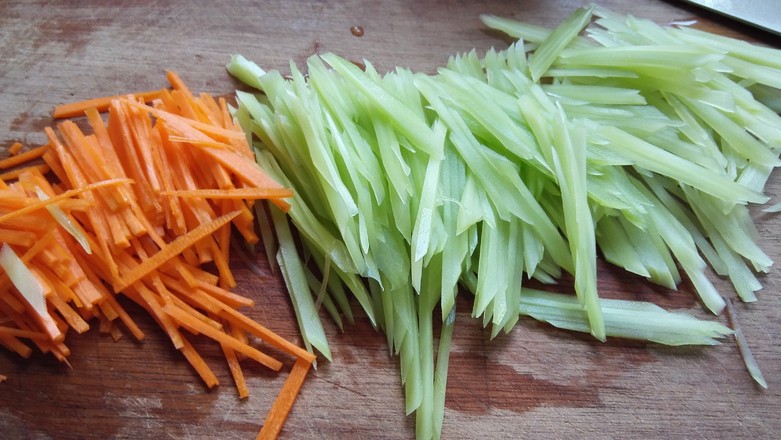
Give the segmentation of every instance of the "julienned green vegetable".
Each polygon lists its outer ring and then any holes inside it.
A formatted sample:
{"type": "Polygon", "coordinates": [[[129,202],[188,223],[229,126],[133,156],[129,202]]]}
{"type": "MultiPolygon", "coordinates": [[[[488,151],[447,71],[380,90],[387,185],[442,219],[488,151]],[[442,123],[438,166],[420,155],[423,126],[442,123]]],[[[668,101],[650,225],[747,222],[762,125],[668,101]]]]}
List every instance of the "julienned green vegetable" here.
{"type": "Polygon", "coordinates": [[[761,286],[753,271],[767,271],[772,263],[758,245],[747,203],[766,203],[763,187],[781,152],[781,118],[770,108],[778,108],[781,52],[686,28],[667,28],[593,7],[578,10],[559,28],[552,30],[495,17],[482,17],[486,24],[521,40],[502,51],[489,50],[481,59],[474,51],[454,57],[434,76],[399,68],[382,76],[367,61],[365,71],[332,53],[307,59],[307,78],[292,63],[290,81],[276,71],[266,72],[241,56],[234,56],[227,69],[263,94],[238,93],[236,117],[255,144],[258,162],[277,180],[295,189],[289,216],[301,236],[303,251],[297,251],[284,216],[272,214],[280,243],[278,260],[293,299],[307,346],[329,356],[327,341],[314,309],[321,303],[341,327],[341,315],[351,322],[348,291],[387,337],[390,350],[399,355],[408,413],[416,412],[418,439],[438,438],[441,434],[448,360],[458,291],[474,295],[472,314],[492,329],[492,335],[511,330],[521,316],[529,316],[566,329],[589,332],[601,340],[608,336],[643,339],[669,345],[712,344],[732,331],[723,325],[640,302],[599,299],[596,278],[597,248],[606,260],[672,289],[681,281],[681,269],[693,283],[705,307],[718,315],[726,303],[707,276],[708,267],[731,280],[743,301],[754,301],[761,286]],[[576,296],[527,289],[524,281],[531,278],[553,285],[564,271],[574,274],[576,296]],[[442,321],[438,350],[434,348],[434,318],[442,321]]]}

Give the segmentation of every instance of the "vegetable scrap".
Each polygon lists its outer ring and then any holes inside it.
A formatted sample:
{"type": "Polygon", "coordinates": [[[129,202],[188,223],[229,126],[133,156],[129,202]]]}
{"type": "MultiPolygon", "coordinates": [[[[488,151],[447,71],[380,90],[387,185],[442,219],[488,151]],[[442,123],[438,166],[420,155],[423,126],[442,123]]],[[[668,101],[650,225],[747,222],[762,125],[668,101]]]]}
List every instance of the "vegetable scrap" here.
{"type": "Polygon", "coordinates": [[[7,150],[9,155],[13,156],[17,154],[22,150],[23,146],[23,144],[19,142],[16,142],[9,146],[7,150]]]}
{"type": "Polygon", "coordinates": [[[0,180],[0,345],[27,358],[37,349],[67,363],[70,352],[65,340],[68,332],[85,333],[96,320],[101,331],[118,340],[126,331],[140,341],[145,335],[120,302],[118,295],[136,303],[150,314],[209,388],[219,385],[216,375],[191,344],[189,335],[202,335],[220,344],[241,399],[249,395],[240,360],[250,359],[278,372],[284,362],[259,349],[253,337],[295,359],[293,369],[265,422],[263,438],[273,438],[280,430],[315,356],[256,322],[239,310],[254,305],[254,300],[229,291],[237,284],[229,266],[234,229],[247,243],[256,244],[254,205],[257,200],[268,200],[284,211],[293,192],[269,178],[257,164],[243,132],[234,122],[225,99],[206,94],[194,95],[174,72],[167,73],[172,89],[85,101],[56,107],[55,118],[84,115],[92,133],[85,133],[74,121],[66,120],[45,130],[48,144],[25,151],[13,146],[14,154],[0,161],[0,169],[13,169],[0,180]],[[216,274],[202,268],[207,263],[213,264],[216,274]],[[108,112],[106,122],[98,112],[108,112]]]}
{"type": "MultiPolygon", "coordinates": [[[[363,69],[332,53],[308,58],[305,74],[292,62],[290,77],[263,68],[237,54],[226,67],[234,77],[263,93],[237,92],[236,120],[253,138],[257,161],[275,179],[296,192],[286,216],[277,209],[270,214],[280,248],[267,247],[269,261],[278,261],[296,311],[305,344],[328,357],[330,353],[315,305],[321,304],[341,328],[343,318],[352,321],[348,295],[359,303],[372,323],[386,334],[390,350],[399,357],[408,414],[415,412],[417,439],[439,438],[442,430],[448,358],[455,318],[456,296],[462,291],[473,295],[472,316],[491,329],[491,337],[511,330],[523,315],[566,329],[588,332],[601,341],[608,337],[633,338],[671,345],[714,344],[733,332],[721,323],[663,309],[652,303],[600,298],[596,278],[596,256],[672,290],[687,276],[705,309],[719,315],[727,303],[707,276],[710,271],[729,279],[743,302],[756,302],[761,285],[754,272],[768,272],[772,262],[756,243],[758,235],[747,205],[769,201],[762,191],[781,150],[781,120],[774,108],[781,86],[781,52],[686,27],[665,27],[593,6],[578,9],[559,28],[551,29],[492,16],[481,17],[485,25],[519,39],[503,50],[455,55],[434,76],[400,68],[382,75],[366,60],[363,69]],[[532,279],[553,289],[564,272],[574,275],[574,295],[527,288],[532,279]],[[287,225],[291,219],[304,248],[301,252],[287,225]],[[434,327],[442,328],[436,349],[434,327]]],[[[751,363],[752,376],[761,380],[756,363],[751,363]]]]}

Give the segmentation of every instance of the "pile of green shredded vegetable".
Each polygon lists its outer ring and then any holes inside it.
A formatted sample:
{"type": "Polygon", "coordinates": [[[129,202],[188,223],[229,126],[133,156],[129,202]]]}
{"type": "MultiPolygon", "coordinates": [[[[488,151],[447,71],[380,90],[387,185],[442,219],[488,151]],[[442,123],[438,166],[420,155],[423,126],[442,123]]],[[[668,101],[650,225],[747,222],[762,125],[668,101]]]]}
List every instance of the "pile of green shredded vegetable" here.
{"type": "MultiPolygon", "coordinates": [[[[471,314],[495,335],[510,331],[523,315],[566,329],[589,332],[601,341],[609,336],[641,339],[669,345],[712,344],[733,331],[719,323],[664,309],[650,303],[599,298],[597,284],[596,256],[673,290],[684,276],[690,280],[705,308],[718,315],[727,303],[708,278],[711,272],[730,279],[742,301],[753,302],[761,286],[754,273],[768,271],[772,262],[756,243],[758,236],[747,205],[769,201],[762,191],[781,150],[781,118],[776,114],[781,84],[781,52],[685,27],[666,27],[592,6],[578,10],[554,30],[491,16],[482,17],[484,24],[518,39],[506,49],[453,56],[434,76],[401,68],[382,75],[367,61],[364,69],[332,53],[307,59],[305,74],[291,62],[291,77],[262,69],[241,56],[234,56],[227,70],[260,93],[238,92],[234,115],[254,143],[259,164],[274,178],[295,190],[288,217],[271,206],[269,228],[262,230],[270,259],[276,261],[287,284],[307,349],[331,356],[318,311],[321,305],[339,326],[354,320],[349,303],[356,300],[374,325],[386,334],[390,349],[399,356],[408,414],[416,412],[417,439],[439,438],[442,429],[448,361],[458,294],[474,296],[471,314]],[[575,296],[524,287],[530,278],[554,287],[564,271],[574,276],[575,296]]],[[[765,383],[749,355],[748,368],[759,383],[765,383]]]]}

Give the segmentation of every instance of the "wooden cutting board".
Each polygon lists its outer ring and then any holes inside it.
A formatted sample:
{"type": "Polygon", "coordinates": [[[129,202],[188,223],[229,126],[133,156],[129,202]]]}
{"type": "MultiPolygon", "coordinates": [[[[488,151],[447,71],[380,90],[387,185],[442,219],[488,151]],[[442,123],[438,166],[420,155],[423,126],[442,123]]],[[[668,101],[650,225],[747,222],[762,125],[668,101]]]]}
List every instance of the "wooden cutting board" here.
{"type": "MultiPolygon", "coordinates": [[[[55,104],[94,97],[162,87],[167,68],[179,72],[193,90],[229,95],[236,85],[223,68],[231,53],[240,53],[268,68],[288,71],[289,60],[301,63],[308,55],[332,51],[354,60],[370,59],[381,72],[399,65],[432,73],[449,55],[473,49],[504,48],[508,42],[482,26],[477,15],[486,12],[553,26],[583,2],[572,0],[467,2],[387,1],[142,2],[93,0],[66,2],[0,2],[0,144],[4,148],[17,139],[30,146],[44,142],[43,128],[53,123],[49,115],[55,104]],[[357,38],[349,29],[361,25],[365,34],[357,38]]],[[[603,343],[526,319],[510,333],[489,342],[489,333],[469,317],[470,302],[460,299],[450,371],[443,436],[452,439],[481,438],[777,438],[781,432],[781,296],[781,270],[761,277],[765,287],[757,304],[736,304],[742,326],[771,388],[762,390],[753,384],[732,341],[709,348],[673,348],[616,340],[603,343]]],[[[0,387],[0,439],[208,438],[253,439],[285,377],[251,365],[247,369],[251,398],[239,401],[217,347],[205,341],[198,345],[219,376],[222,386],[209,392],[152,321],[130,304],[148,338],[139,343],[126,338],[116,342],[94,330],[80,336],[69,335],[72,369],[38,353],[28,360],[0,351],[0,373],[9,377],[0,387]]],[[[326,321],[335,361],[323,362],[307,381],[281,436],[286,439],[405,439],[414,437],[414,420],[404,416],[397,359],[389,356],[384,339],[363,318],[341,333],[326,321]]],[[[262,273],[251,273],[239,260],[234,261],[239,293],[256,298],[258,305],[248,314],[286,337],[298,341],[294,316],[279,275],[271,272],[263,256],[256,259],[262,273]]],[[[638,2],[610,0],[601,5],[662,23],[696,18],[700,27],[781,47],[780,43],[698,11],[659,1],[638,2]]],[[[687,309],[704,318],[687,283],[677,293],[658,288],[603,264],[599,270],[602,296],[649,300],[666,307],[687,309]]],[[[762,246],[774,261],[781,259],[780,218],[756,213],[762,246]]],[[[768,185],[769,195],[781,194],[781,177],[775,173],[768,185]]],[[[726,295],[734,295],[727,283],[717,283],[726,295]]]]}

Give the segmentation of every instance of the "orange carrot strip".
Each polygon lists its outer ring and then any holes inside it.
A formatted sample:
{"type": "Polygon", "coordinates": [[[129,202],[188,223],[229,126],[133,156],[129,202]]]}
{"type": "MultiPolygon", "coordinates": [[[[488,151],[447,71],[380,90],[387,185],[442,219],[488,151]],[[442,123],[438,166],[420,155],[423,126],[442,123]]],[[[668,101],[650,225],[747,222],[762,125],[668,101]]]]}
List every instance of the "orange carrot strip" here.
{"type": "MultiPolygon", "coordinates": [[[[218,331],[224,332],[222,324],[216,320],[211,318],[186,302],[175,296],[171,296],[170,304],[180,309],[187,314],[218,331]]],[[[196,300],[195,304],[199,305],[196,300]]]]}
{"type": "Polygon", "coordinates": [[[78,163],[88,181],[93,181],[106,180],[110,175],[103,166],[104,161],[99,157],[99,153],[94,150],[87,137],[73,121],[64,121],[58,125],[58,129],[61,135],[63,142],[78,163]]]}
{"type": "Polygon", "coordinates": [[[9,327],[0,325],[0,335],[12,336],[16,337],[32,339],[42,339],[46,340],[50,337],[44,332],[21,329],[9,327]]]}
{"type": "Polygon", "coordinates": [[[30,357],[32,353],[32,349],[14,336],[8,336],[0,334],[0,343],[10,350],[18,354],[25,359],[30,357]]]}
{"type": "Polygon", "coordinates": [[[50,270],[48,267],[36,266],[36,270],[44,276],[54,289],[57,295],[67,302],[73,302],[78,309],[92,309],[92,303],[85,303],[79,295],[65,282],[50,270]]]}
{"type": "Polygon", "coordinates": [[[188,233],[177,238],[152,256],[135,267],[121,278],[115,290],[120,291],[149,273],[165,262],[180,254],[184,249],[188,248],[198,241],[214,232],[237,216],[239,212],[235,212],[220,217],[209,223],[202,224],[188,233]]]}
{"type": "Polygon", "coordinates": [[[179,281],[168,275],[161,275],[161,279],[162,279],[167,288],[177,293],[182,297],[201,308],[216,314],[226,305],[214,299],[201,289],[196,286],[189,286],[185,283],[179,281]]]}
{"type": "Polygon", "coordinates": [[[183,353],[185,357],[193,367],[207,386],[208,388],[212,388],[220,383],[219,382],[216,376],[211,370],[202,358],[187,339],[182,338],[184,346],[178,350],[183,353]]]}
{"type": "Polygon", "coordinates": [[[30,197],[17,185],[13,185],[13,187],[9,187],[6,189],[0,189],[0,210],[6,210],[11,211],[20,209],[27,205],[30,197]]]}
{"type": "MultiPolygon", "coordinates": [[[[52,229],[37,240],[34,245],[27,249],[24,253],[20,258],[25,264],[27,264],[40,253],[46,250],[50,243],[55,239],[56,229],[52,229]]],[[[1,282],[0,285],[4,285],[1,282]]],[[[3,274],[4,276],[7,274],[3,274]]]]}
{"type": "Polygon", "coordinates": [[[286,198],[293,197],[293,190],[286,188],[267,188],[264,187],[260,188],[215,189],[186,190],[166,191],[162,192],[163,195],[171,195],[184,198],[232,199],[257,199],[280,198],[286,198]]]}
{"type": "Polygon", "coordinates": [[[179,294],[176,300],[207,311],[212,315],[218,314],[221,308],[212,301],[209,300],[202,291],[190,289],[182,289],[180,284],[175,286],[170,286],[171,290],[179,294]]]}
{"type": "Polygon", "coordinates": [[[24,247],[28,247],[32,246],[38,236],[32,232],[10,229],[0,228],[0,242],[4,242],[12,245],[16,245],[24,247]]]}
{"type": "Polygon", "coordinates": [[[149,229],[148,229],[150,225],[144,224],[134,212],[133,207],[129,207],[120,211],[121,216],[126,229],[129,229],[129,233],[137,237],[149,233],[149,229]]]}
{"type": "Polygon", "coordinates": [[[97,305],[101,311],[108,319],[112,321],[118,318],[118,314],[114,308],[113,309],[113,304],[106,302],[102,302],[97,305]]]}
{"type": "Polygon", "coordinates": [[[226,141],[233,139],[246,139],[246,135],[242,131],[229,130],[178,115],[171,112],[144,105],[133,101],[123,100],[125,103],[150,113],[157,118],[166,122],[173,131],[178,133],[182,136],[187,137],[191,136],[196,139],[226,141]]]}
{"type": "MultiPolygon", "coordinates": [[[[219,274],[221,287],[228,289],[235,287],[236,283],[235,279],[230,269],[229,262],[228,260],[213,237],[206,238],[210,243],[213,260],[219,274]]],[[[223,228],[216,232],[221,232],[223,228]]]]}
{"type": "MultiPolygon", "coordinates": [[[[114,96],[109,96],[81,101],[56,106],[53,112],[53,118],[57,119],[81,116],[89,109],[94,108],[101,112],[106,111],[113,100],[121,98],[115,94],[114,96]]],[[[161,94],[163,90],[151,90],[153,91],[139,92],[131,95],[136,99],[148,102],[158,98],[161,94]]]]}
{"type": "MultiPolygon", "coordinates": [[[[5,294],[7,295],[0,295],[0,310],[7,309],[5,308],[12,310],[15,314],[19,314],[23,313],[25,309],[24,304],[20,300],[15,297],[11,295],[5,294]]],[[[5,282],[11,281],[6,277],[5,282]]]]}
{"type": "Polygon", "coordinates": [[[94,315],[99,321],[99,325],[98,332],[105,334],[109,333],[112,326],[113,326],[113,322],[109,320],[99,311],[96,307],[94,310],[94,315]]]}
{"type": "Polygon", "coordinates": [[[45,164],[38,164],[20,168],[19,168],[0,174],[0,180],[5,181],[17,179],[21,174],[29,172],[35,172],[39,173],[44,174],[50,171],[49,165],[45,164]]]}
{"type": "Polygon", "coordinates": [[[70,365],[67,360],[67,357],[70,353],[70,349],[61,342],[57,343],[46,342],[48,343],[42,343],[44,346],[44,352],[49,352],[53,354],[57,360],[66,364],[70,365]]]}
{"type": "MultiPolygon", "coordinates": [[[[166,205],[170,218],[167,219],[167,226],[177,235],[185,234],[186,226],[184,222],[180,200],[176,197],[170,196],[166,196],[167,201],[166,205]]],[[[162,163],[162,167],[167,170],[172,170],[173,168],[171,161],[176,161],[176,158],[169,158],[169,152],[170,148],[167,134],[164,129],[164,124],[157,124],[156,128],[161,141],[160,150],[160,158],[162,163]]],[[[162,174],[163,182],[163,188],[167,191],[172,191],[175,187],[175,180],[171,172],[167,172],[162,174]]]]}
{"type": "Polygon", "coordinates": [[[109,329],[109,333],[114,341],[116,342],[120,340],[123,336],[123,334],[118,326],[117,326],[112,323],[109,329]]]}
{"type": "Polygon", "coordinates": [[[315,360],[315,355],[288,341],[255,321],[235,310],[229,307],[224,306],[220,314],[221,317],[229,320],[232,324],[237,326],[260,338],[269,344],[297,357],[299,357],[311,362],[315,360]]]}
{"type": "Polygon", "coordinates": [[[160,168],[160,161],[157,155],[157,148],[153,148],[152,142],[152,122],[147,112],[141,112],[137,109],[128,107],[128,115],[130,116],[129,127],[135,141],[135,146],[137,153],[142,160],[143,168],[146,180],[154,191],[159,191],[161,187],[159,174],[166,171],[160,168]]]}
{"type": "MultiPolygon", "coordinates": [[[[246,399],[249,395],[249,394],[244,375],[240,365],[236,351],[226,345],[221,343],[221,346],[235,384],[237,389],[238,395],[240,399],[246,399]]],[[[223,321],[222,324],[231,335],[235,337],[227,321],[223,321]]],[[[215,315],[211,318],[217,319],[215,315]]],[[[247,342],[243,341],[241,342],[245,343],[247,342]]]]}
{"type": "Polygon", "coordinates": [[[112,236],[112,243],[118,248],[123,249],[130,246],[128,239],[130,235],[130,231],[128,229],[126,224],[119,217],[112,215],[108,215],[105,217],[112,236]]]}
{"type": "Polygon", "coordinates": [[[238,360],[237,353],[223,343],[220,344],[227,362],[235,384],[237,389],[239,399],[245,399],[249,397],[249,393],[244,375],[238,360]]]}
{"type": "Polygon", "coordinates": [[[172,305],[166,305],[162,309],[182,325],[198,332],[241,353],[263,365],[275,371],[279,371],[282,367],[282,363],[252,347],[241,342],[224,332],[213,328],[207,324],[179,308],[172,305]]]}
{"type": "Polygon", "coordinates": [[[38,158],[44,155],[51,147],[47,144],[10,157],[0,160],[0,169],[7,169],[27,162],[38,158]]]}
{"type": "Polygon", "coordinates": [[[127,328],[133,335],[137,340],[143,340],[145,336],[133,319],[132,319],[124,309],[116,300],[113,296],[108,296],[105,298],[105,302],[111,304],[113,309],[117,314],[119,318],[127,328]]]}
{"type": "Polygon", "coordinates": [[[105,299],[108,294],[107,292],[101,292],[90,279],[82,279],[73,285],[73,291],[85,305],[84,307],[88,309],[92,309],[92,305],[96,304],[105,299]]]}
{"type": "Polygon", "coordinates": [[[196,107],[200,108],[203,113],[210,123],[213,125],[225,128],[225,125],[222,119],[223,116],[217,103],[212,96],[202,92],[194,102],[196,107]]]}
{"type": "Polygon", "coordinates": [[[190,144],[194,146],[201,147],[210,147],[222,149],[235,150],[234,146],[230,144],[209,139],[196,139],[179,136],[172,136],[171,135],[169,139],[173,142],[184,143],[190,144]]]}
{"type": "Polygon", "coordinates": [[[191,120],[196,121],[203,121],[203,116],[192,103],[181,91],[175,90],[171,92],[171,97],[176,106],[173,108],[167,108],[166,110],[191,120]]]}
{"type": "Polygon", "coordinates": [[[161,327],[168,335],[174,345],[177,349],[181,349],[184,345],[181,335],[170,316],[162,310],[162,305],[156,300],[154,292],[139,282],[134,288],[145,306],[150,313],[158,322],[161,327]]]}
{"type": "Polygon", "coordinates": [[[235,309],[243,306],[250,307],[254,306],[254,300],[234,293],[215,285],[201,281],[197,281],[196,285],[209,295],[226,305],[235,309]]]}
{"type": "Polygon", "coordinates": [[[122,101],[112,101],[109,110],[109,120],[116,122],[109,124],[108,131],[119,161],[123,166],[127,176],[137,180],[137,185],[133,188],[136,200],[145,216],[154,217],[150,215],[161,209],[156,199],[153,191],[146,178],[143,165],[135,147],[135,140],[132,133],[130,110],[122,101]]]}
{"type": "Polygon", "coordinates": [[[175,71],[166,71],[166,77],[169,82],[174,90],[179,90],[186,94],[188,98],[192,99],[192,93],[186,85],[175,71]]]}
{"type": "Polygon", "coordinates": [[[228,200],[233,202],[233,209],[238,209],[242,214],[236,218],[233,223],[237,230],[248,244],[255,244],[260,240],[255,230],[255,218],[253,212],[244,200],[228,200]]]}
{"type": "Polygon", "coordinates": [[[76,332],[80,334],[85,332],[89,329],[89,325],[64,301],[57,295],[50,295],[47,299],[55,308],[65,320],[71,328],[73,328],[76,332]]]}
{"type": "Polygon", "coordinates": [[[20,142],[16,142],[7,148],[8,152],[8,153],[13,156],[19,153],[23,147],[23,146],[20,142]]]}
{"type": "Polygon", "coordinates": [[[120,177],[125,177],[121,162],[120,162],[105,123],[96,109],[92,108],[86,111],[86,115],[89,123],[92,128],[95,135],[100,152],[106,167],[110,170],[112,175],[120,177]]]}
{"type": "Polygon", "coordinates": [[[67,181],[67,174],[62,166],[61,162],[56,153],[52,150],[48,150],[42,157],[45,163],[49,166],[50,170],[54,173],[58,180],[63,181],[67,181]]]}
{"type": "Polygon", "coordinates": [[[313,363],[302,358],[298,358],[294,364],[290,372],[265,419],[263,426],[257,438],[259,440],[269,440],[276,439],[281,431],[283,426],[302,387],[307,374],[313,363]]]}
{"type": "Polygon", "coordinates": [[[27,205],[26,207],[10,213],[0,216],[0,223],[6,222],[10,219],[21,216],[45,207],[46,206],[75,196],[79,194],[99,188],[123,184],[132,183],[131,179],[122,178],[118,179],[112,179],[94,183],[78,188],[69,190],[56,196],[27,205]]]}
{"type": "Polygon", "coordinates": [[[220,260],[225,262],[226,266],[226,270],[224,272],[220,271],[220,286],[228,289],[236,287],[236,282],[232,272],[227,264],[230,260],[230,245],[231,227],[227,225],[216,232],[216,246],[219,253],[220,260]]]}

